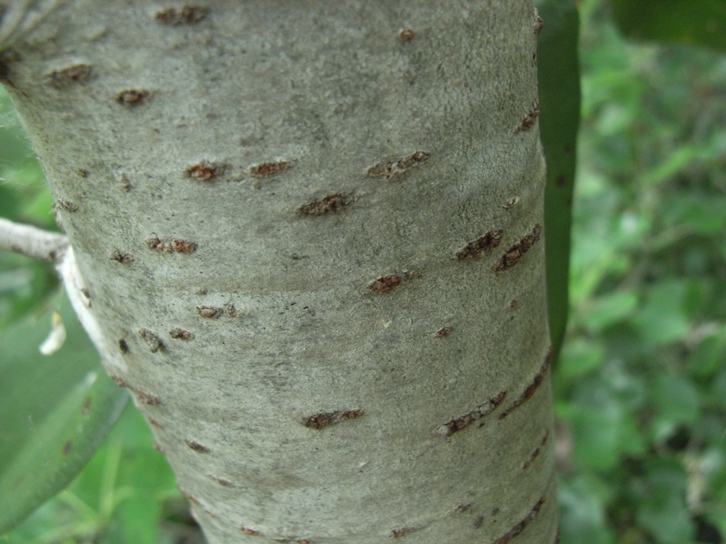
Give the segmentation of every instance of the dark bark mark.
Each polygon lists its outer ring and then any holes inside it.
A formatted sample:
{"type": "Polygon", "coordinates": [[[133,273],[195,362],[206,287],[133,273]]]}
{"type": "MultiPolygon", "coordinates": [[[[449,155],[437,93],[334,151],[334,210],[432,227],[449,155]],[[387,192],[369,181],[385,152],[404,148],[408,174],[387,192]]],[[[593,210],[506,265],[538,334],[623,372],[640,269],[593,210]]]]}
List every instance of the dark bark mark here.
{"type": "Polygon", "coordinates": [[[543,495],[537,502],[532,509],[524,518],[505,534],[497,539],[491,544],[507,544],[522,533],[526,528],[537,516],[541,508],[545,501],[545,497],[543,495]]]}
{"type": "Polygon", "coordinates": [[[522,465],[522,469],[525,470],[530,467],[535,460],[536,459],[547,442],[550,432],[546,431],[542,439],[538,445],[532,452],[529,457],[522,465]]]}
{"type": "Polygon", "coordinates": [[[210,453],[211,450],[207,447],[191,439],[187,438],[185,442],[189,448],[199,453],[210,453]]]}
{"type": "Polygon", "coordinates": [[[453,329],[453,327],[449,326],[444,326],[437,330],[434,334],[435,337],[440,338],[446,337],[449,336],[453,329]]]}
{"type": "Polygon", "coordinates": [[[423,151],[416,151],[410,156],[397,159],[389,160],[378,163],[367,170],[366,175],[373,177],[384,176],[388,178],[398,174],[402,174],[412,168],[420,165],[424,163],[430,158],[431,154],[423,151]]]}
{"type": "Polygon", "coordinates": [[[313,216],[318,216],[333,212],[336,212],[350,204],[352,200],[349,195],[342,193],[334,193],[317,200],[310,201],[297,207],[295,211],[300,215],[313,216]]]}
{"type": "Polygon", "coordinates": [[[174,328],[169,331],[170,337],[174,339],[185,340],[191,340],[194,338],[194,334],[192,332],[179,328],[174,328]]]}
{"type": "Polygon", "coordinates": [[[482,527],[484,523],[484,516],[478,516],[474,521],[474,528],[478,529],[482,527]]]}
{"type": "Polygon", "coordinates": [[[519,125],[514,131],[515,134],[525,131],[529,130],[535,125],[536,120],[540,113],[540,105],[537,99],[533,104],[532,108],[528,114],[522,120],[519,125]]]}
{"type": "Polygon", "coordinates": [[[54,202],[55,207],[59,208],[71,213],[79,211],[79,206],[75,203],[71,201],[61,198],[54,202]]]}
{"type": "Polygon", "coordinates": [[[120,376],[113,374],[109,374],[109,377],[120,387],[128,387],[128,385],[120,376]]]}
{"type": "Polygon", "coordinates": [[[267,162],[251,166],[249,170],[250,175],[260,178],[267,177],[280,172],[287,168],[289,163],[286,161],[277,161],[275,162],[267,162]]]}
{"type": "Polygon", "coordinates": [[[201,317],[211,319],[215,319],[221,316],[223,312],[222,308],[211,306],[197,306],[197,312],[201,317]]]}
{"type": "Polygon", "coordinates": [[[56,89],[60,89],[72,83],[83,83],[87,81],[91,72],[91,65],[79,63],[59,70],[53,71],[45,75],[45,81],[56,89]]]}
{"type": "Polygon", "coordinates": [[[163,427],[156,419],[149,417],[147,420],[149,424],[160,429],[163,429],[163,427]]]}
{"type": "Polygon", "coordinates": [[[497,273],[502,272],[516,265],[540,238],[542,228],[540,224],[536,224],[531,233],[525,236],[518,242],[509,248],[493,266],[492,270],[497,273]]]}
{"type": "Polygon", "coordinates": [[[478,406],[473,410],[438,427],[434,432],[434,434],[445,436],[449,436],[469,426],[476,421],[489,415],[502,403],[506,395],[506,391],[502,391],[483,404],[478,406]]]}
{"type": "Polygon", "coordinates": [[[385,293],[390,291],[410,280],[414,276],[409,272],[404,272],[400,274],[393,274],[382,276],[377,279],[368,286],[370,290],[376,293],[385,293]]]}
{"type": "Polygon", "coordinates": [[[544,22],[543,20],[535,10],[535,17],[534,34],[537,35],[541,32],[544,26],[544,22]]]}
{"type": "Polygon", "coordinates": [[[234,483],[224,478],[213,476],[210,475],[210,479],[211,478],[222,486],[225,487],[234,487],[234,483]]]}
{"type": "Polygon", "coordinates": [[[224,304],[224,313],[229,317],[234,318],[238,317],[242,315],[242,311],[235,308],[234,304],[228,302],[224,304]]]}
{"type": "Polygon", "coordinates": [[[521,406],[529,400],[543,382],[547,371],[551,363],[553,355],[553,349],[550,347],[538,373],[520,396],[508,407],[499,415],[499,419],[503,419],[509,415],[513,411],[521,406]]]}
{"type": "Polygon", "coordinates": [[[468,504],[461,504],[456,507],[452,512],[453,514],[462,513],[467,511],[472,507],[471,503],[466,503],[468,504]]]}
{"type": "Polygon", "coordinates": [[[150,91],[146,90],[127,89],[122,91],[117,94],[116,99],[118,103],[124,106],[131,107],[140,105],[147,101],[151,96],[150,91]]]}
{"type": "Polygon", "coordinates": [[[69,454],[72,448],[72,444],[73,444],[72,440],[68,439],[64,444],[63,449],[63,455],[66,456],[69,454]]]}
{"type": "Polygon", "coordinates": [[[189,254],[193,253],[198,247],[196,243],[185,240],[173,239],[175,240],[163,240],[155,236],[145,241],[146,246],[150,249],[157,252],[189,254]]]}
{"type": "Polygon", "coordinates": [[[241,531],[245,534],[251,536],[261,536],[261,532],[256,530],[245,527],[240,527],[240,531],[241,531]]]}
{"type": "Polygon", "coordinates": [[[127,343],[124,339],[120,339],[118,343],[119,347],[119,349],[123,355],[129,353],[129,347],[127,343]]]}
{"type": "Polygon", "coordinates": [[[510,209],[514,206],[520,201],[520,197],[516,196],[507,200],[502,206],[502,208],[506,209],[510,209]]]}
{"type": "Polygon", "coordinates": [[[185,5],[179,10],[172,8],[166,8],[155,13],[154,19],[161,24],[176,26],[186,24],[193,24],[198,22],[206,16],[209,10],[207,7],[185,5]]]}
{"type": "Polygon", "coordinates": [[[392,530],[389,536],[393,538],[400,538],[408,535],[416,531],[418,529],[409,527],[403,527],[405,528],[401,528],[392,530]]]}
{"type": "Polygon", "coordinates": [[[514,310],[518,308],[519,303],[517,299],[513,299],[509,302],[509,306],[508,304],[510,310],[514,310]]]}
{"type": "Polygon", "coordinates": [[[185,169],[186,174],[197,181],[204,182],[210,181],[212,179],[216,176],[221,174],[223,170],[222,165],[209,163],[204,162],[192,165],[185,169]]]}
{"type": "Polygon", "coordinates": [[[153,445],[153,449],[161,453],[165,453],[165,452],[162,446],[156,441],[154,441],[153,445]]]}
{"type": "Polygon", "coordinates": [[[110,255],[110,259],[111,259],[122,264],[128,264],[133,262],[134,258],[132,254],[120,251],[119,249],[114,249],[110,255]]]}
{"type": "Polygon", "coordinates": [[[150,330],[145,328],[141,328],[138,332],[141,337],[146,343],[152,353],[154,353],[160,350],[164,351],[165,347],[164,344],[158,336],[150,330]]]}
{"type": "Polygon", "coordinates": [[[400,30],[399,35],[400,39],[405,42],[409,42],[409,41],[413,40],[416,34],[414,30],[410,28],[404,28],[400,30]]]}
{"type": "Polygon", "coordinates": [[[455,255],[458,260],[463,260],[477,258],[489,253],[501,243],[504,231],[500,229],[487,232],[482,236],[475,240],[469,242],[462,248],[457,251],[455,255]]]}
{"type": "Polygon", "coordinates": [[[161,404],[161,400],[156,396],[138,389],[130,388],[136,395],[137,400],[141,404],[153,406],[157,406],[161,404]]]}
{"type": "Polygon", "coordinates": [[[355,419],[362,416],[365,412],[361,409],[354,409],[350,410],[342,410],[330,412],[323,412],[311,415],[303,420],[303,423],[306,427],[319,430],[342,421],[355,419]]]}

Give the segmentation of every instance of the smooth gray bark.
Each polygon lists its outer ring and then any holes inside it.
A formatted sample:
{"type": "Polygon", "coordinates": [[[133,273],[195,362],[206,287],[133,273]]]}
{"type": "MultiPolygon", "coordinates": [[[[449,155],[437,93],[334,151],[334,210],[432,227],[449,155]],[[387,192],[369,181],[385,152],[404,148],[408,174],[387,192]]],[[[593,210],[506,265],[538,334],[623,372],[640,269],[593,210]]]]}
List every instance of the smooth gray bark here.
{"type": "Polygon", "coordinates": [[[556,527],[542,232],[544,165],[537,131],[535,14],[530,0],[248,0],[206,0],[198,6],[126,0],[50,0],[10,4],[0,27],[1,74],[44,167],[72,247],[60,269],[83,322],[97,345],[108,373],[129,388],[175,472],[210,543],[271,542],[375,544],[395,538],[418,543],[553,543],[556,527]]]}

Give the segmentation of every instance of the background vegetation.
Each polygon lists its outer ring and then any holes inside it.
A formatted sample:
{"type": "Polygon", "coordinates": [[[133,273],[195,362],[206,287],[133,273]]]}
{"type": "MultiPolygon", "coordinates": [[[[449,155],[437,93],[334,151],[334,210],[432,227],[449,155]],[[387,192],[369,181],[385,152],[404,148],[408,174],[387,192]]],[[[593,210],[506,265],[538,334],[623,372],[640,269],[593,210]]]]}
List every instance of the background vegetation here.
{"type": "MultiPolygon", "coordinates": [[[[726,56],[688,46],[629,45],[615,28],[607,5],[600,0],[581,1],[583,118],[579,144],[571,277],[571,315],[567,339],[554,377],[558,434],[559,494],[563,544],[690,544],[721,543],[726,532],[726,364],[726,209],[726,56]]],[[[140,416],[129,406],[106,441],[72,484],[0,541],[16,544],[124,543],[147,544],[192,544],[199,536],[162,454],[154,451],[151,436],[140,416]]],[[[0,216],[51,228],[54,222],[51,197],[43,185],[42,174],[12,113],[6,96],[0,96],[0,216]]],[[[55,275],[50,267],[4,252],[0,256],[0,330],[23,318],[49,321],[48,310],[58,305],[55,275]]]]}

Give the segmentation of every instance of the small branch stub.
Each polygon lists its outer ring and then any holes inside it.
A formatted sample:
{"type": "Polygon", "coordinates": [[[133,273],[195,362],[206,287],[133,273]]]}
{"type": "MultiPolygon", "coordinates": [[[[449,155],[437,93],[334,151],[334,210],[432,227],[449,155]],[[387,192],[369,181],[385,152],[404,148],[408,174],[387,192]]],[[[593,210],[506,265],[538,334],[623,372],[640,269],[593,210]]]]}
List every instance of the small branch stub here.
{"type": "Polygon", "coordinates": [[[275,162],[267,162],[251,166],[249,170],[250,175],[259,178],[267,177],[285,170],[288,166],[288,161],[277,161],[275,162]]]}
{"type": "Polygon", "coordinates": [[[68,248],[68,239],[63,235],[50,232],[31,226],[18,224],[0,217],[0,250],[7,250],[27,256],[52,262],[59,262],[68,248]]]}
{"type": "Polygon", "coordinates": [[[367,287],[375,293],[384,293],[389,292],[406,282],[410,280],[414,275],[409,272],[404,272],[400,274],[391,274],[379,277],[367,287]]]}

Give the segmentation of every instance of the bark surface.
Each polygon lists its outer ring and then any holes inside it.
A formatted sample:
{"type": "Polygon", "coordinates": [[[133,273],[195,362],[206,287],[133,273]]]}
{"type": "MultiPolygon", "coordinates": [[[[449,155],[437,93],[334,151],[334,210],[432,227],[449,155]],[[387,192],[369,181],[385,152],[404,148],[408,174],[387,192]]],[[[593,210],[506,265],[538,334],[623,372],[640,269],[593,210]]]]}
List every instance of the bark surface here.
{"type": "Polygon", "coordinates": [[[535,13],[530,0],[339,0],[206,0],[195,5],[124,0],[11,2],[0,23],[0,73],[43,164],[71,245],[61,268],[73,301],[114,380],[128,387],[173,468],[210,543],[267,542],[378,544],[396,538],[420,544],[554,543],[556,530],[542,232],[544,168],[537,127],[535,13]]]}

